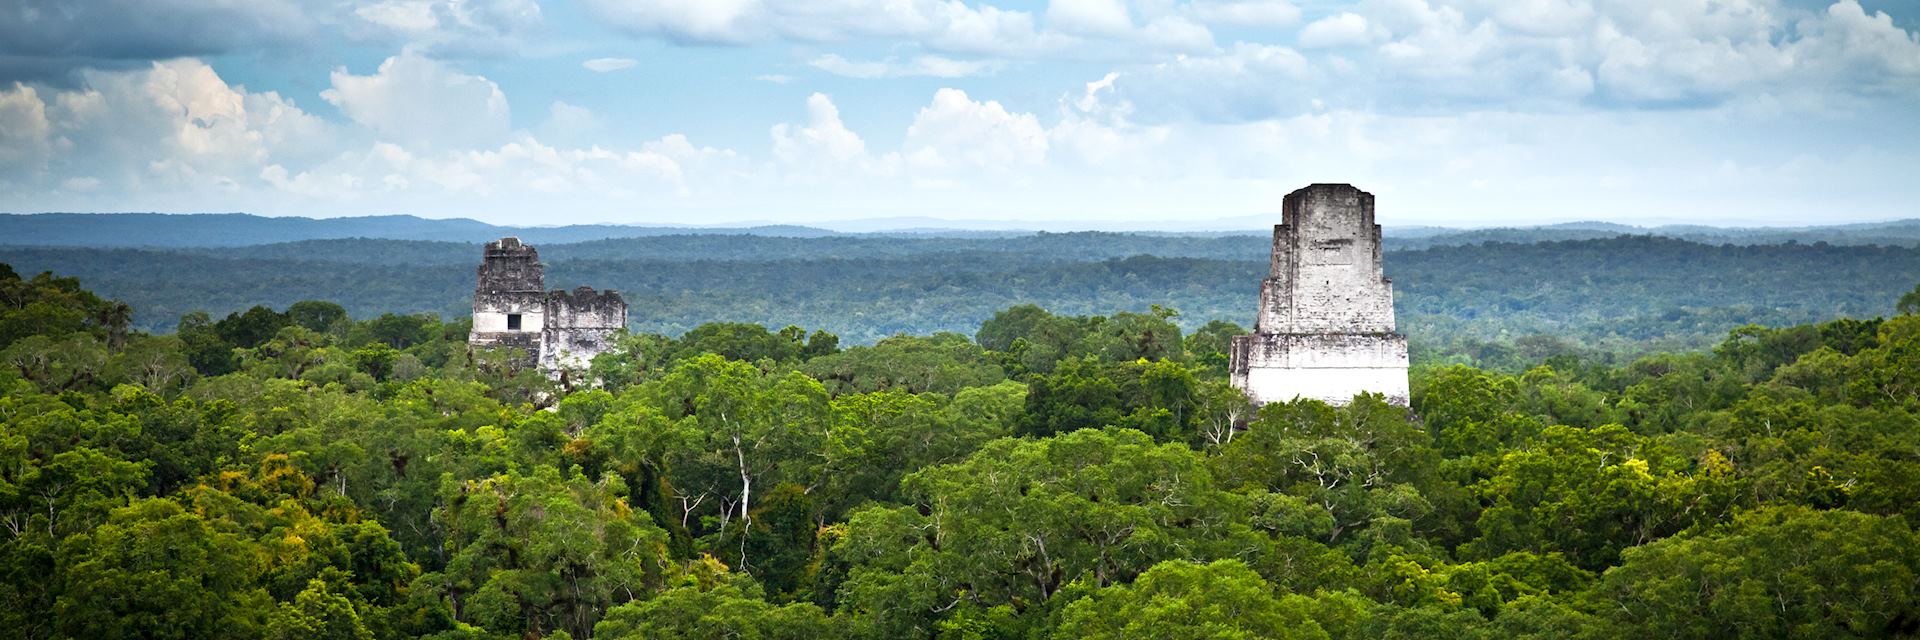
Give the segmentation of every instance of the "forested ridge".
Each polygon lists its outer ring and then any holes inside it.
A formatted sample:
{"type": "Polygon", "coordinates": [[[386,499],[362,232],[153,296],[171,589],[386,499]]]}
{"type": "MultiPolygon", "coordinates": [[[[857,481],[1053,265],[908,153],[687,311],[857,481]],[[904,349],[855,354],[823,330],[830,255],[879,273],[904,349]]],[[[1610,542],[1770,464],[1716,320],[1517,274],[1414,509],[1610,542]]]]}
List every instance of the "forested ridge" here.
{"type": "MultiPolygon", "coordinates": [[[[1147,310],[1156,304],[1181,310],[1175,322],[1189,332],[1217,319],[1247,325],[1254,310],[1252,298],[1267,267],[1268,237],[1075,233],[992,239],[843,237],[793,238],[706,235],[623,239],[539,246],[552,289],[586,285],[620,290],[631,305],[632,330],[676,335],[710,321],[824,328],[852,344],[871,344],[893,335],[972,331],[998,310],[1029,303],[1071,316],[1147,310]]],[[[1560,242],[1478,244],[1386,252],[1386,273],[1395,280],[1400,327],[1414,339],[1416,358],[1518,372],[1549,356],[1570,353],[1619,364],[1650,352],[1709,349],[1732,327],[1751,323],[1778,326],[1885,314],[1909,284],[1920,280],[1920,248],[1820,244],[1708,245],[1662,237],[1633,236],[1560,242]]],[[[92,288],[133,305],[135,328],[167,332],[182,315],[203,310],[220,316],[262,304],[279,309],[308,298],[335,301],[362,320],[386,313],[432,313],[449,318],[467,315],[480,250],[467,244],[365,240],[331,240],[251,247],[181,250],[0,248],[0,258],[26,271],[51,271],[83,278],[92,288]]]]}
{"type": "MultiPolygon", "coordinates": [[[[824,223],[828,228],[764,223],[748,226],[644,226],[617,224],[573,224],[554,226],[501,226],[464,218],[423,218],[406,214],[317,218],[226,213],[48,213],[0,213],[0,235],[9,245],[51,247],[195,248],[306,244],[319,240],[368,239],[426,244],[480,243],[511,235],[536,245],[639,239],[747,236],[788,240],[831,237],[858,243],[963,243],[1051,236],[1073,236],[1090,223],[1083,221],[1035,221],[1029,229],[980,228],[979,221],[904,218],[824,223]]],[[[1384,229],[1388,248],[1417,248],[1476,244],[1489,241],[1523,243],[1606,238],[1627,235],[1654,235],[1711,244],[1773,244],[1785,242],[1920,246],[1920,220],[1906,219],[1882,222],[1788,227],[1722,227],[1698,225],[1638,226],[1604,222],[1578,222],[1518,227],[1462,228],[1389,225],[1384,229]]],[[[1111,235],[1153,238],[1263,238],[1264,226],[1282,218],[1278,212],[1223,219],[1162,221],[1160,230],[1144,230],[1141,223],[1107,222],[1108,229],[1127,227],[1131,230],[1111,235]]]]}
{"type": "Polygon", "coordinates": [[[1899,315],[1731,330],[1710,350],[1656,354],[1615,363],[1561,351],[1508,372],[1434,361],[1415,367],[1410,411],[1364,396],[1342,409],[1307,400],[1252,409],[1225,381],[1226,342],[1243,328],[1218,320],[1184,331],[1171,307],[1088,315],[1009,305],[964,334],[900,335],[857,346],[826,330],[706,322],[677,335],[639,332],[558,383],[494,353],[468,354],[465,323],[395,312],[354,318],[338,303],[311,300],[220,315],[188,313],[164,336],[134,329],[137,308],[89,293],[78,279],[0,271],[0,630],[19,638],[1317,638],[1912,637],[1920,632],[1920,362],[1920,290],[1878,302],[1899,315]]]}

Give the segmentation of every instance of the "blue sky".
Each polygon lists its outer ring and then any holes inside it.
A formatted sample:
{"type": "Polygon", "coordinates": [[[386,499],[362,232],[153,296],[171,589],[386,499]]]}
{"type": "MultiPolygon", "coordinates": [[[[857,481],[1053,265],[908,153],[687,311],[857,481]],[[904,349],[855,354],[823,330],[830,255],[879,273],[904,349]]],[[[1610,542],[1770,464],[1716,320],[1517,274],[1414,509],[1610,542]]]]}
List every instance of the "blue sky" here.
{"type": "Polygon", "coordinates": [[[0,0],[0,211],[236,211],[315,217],[400,213],[516,224],[813,222],[891,217],[1205,226],[1202,221],[1274,214],[1284,193],[1310,182],[1351,182],[1376,193],[1385,224],[1493,225],[1600,219],[1634,223],[1805,224],[1920,218],[1920,7],[1907,0],[1061,0],[982,2],[955,0],[380,0],[0,0]]]}

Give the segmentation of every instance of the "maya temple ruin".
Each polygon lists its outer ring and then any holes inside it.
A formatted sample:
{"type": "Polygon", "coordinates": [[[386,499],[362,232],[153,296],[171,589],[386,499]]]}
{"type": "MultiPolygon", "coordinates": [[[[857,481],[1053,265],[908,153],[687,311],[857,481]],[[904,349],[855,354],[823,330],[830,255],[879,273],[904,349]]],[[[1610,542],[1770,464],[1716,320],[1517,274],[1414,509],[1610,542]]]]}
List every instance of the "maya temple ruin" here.
{"type": "Polygon", "coordinates": [[[1380,225],[1375,224],[1373,195],[1346,184],[1313,184],[1284,197],[1282,223],[1275,226],[1269,275],[1261,284],[1254,334],[1235,337],[1231,349],[1230,380],[1256,404],[1309,398],[1344,406],[1358,393],[1374,392],[1401,406],[1409,403],[1408,349],[1405,337],[1396,333],[1391,281],[1383,275],[1380,225]]]}
{"type": "Polygon", "coordinates": [[[594,356],[610,348],[613,335],[627,324],[627,303],[615,290],[597,291],[585,285],[570,291],[544,289],[544,267],[535,248],[511,236],[486,244],[483,261],[478,268],[469,345],[473,348],[516,348],[524,354],[526,364],[534,364],[555,377],[566,370],[585,368],[594,356]]]}
{"type": "MultiPolygon", "coordinates": [[[[1389,402],[1405,406],[1409,397],[1407,338],[1396,332],[1391,281],[1383,275],[1381,229],[1375,222],[1373,195],[1346,184],[1313,184],[1285,196],[1281,223],[1274,228],[1269,275],[1261,283],[1254,333],[1233,338],[1230,357],[1230,381],[1257,405],[1306,398],[1344,406],[1359,392],[1381,393],[1389,402]]],[[[594,356],[610,349],[614,334],[626,326],[627,304],[617,291],[582,288],[546,291],[543,266],[535,249],[511,236],[487,244],[475,287],[470,347],[519,349],[526,365],[535,365],[553,377],[586,367],[594,356]]]]}

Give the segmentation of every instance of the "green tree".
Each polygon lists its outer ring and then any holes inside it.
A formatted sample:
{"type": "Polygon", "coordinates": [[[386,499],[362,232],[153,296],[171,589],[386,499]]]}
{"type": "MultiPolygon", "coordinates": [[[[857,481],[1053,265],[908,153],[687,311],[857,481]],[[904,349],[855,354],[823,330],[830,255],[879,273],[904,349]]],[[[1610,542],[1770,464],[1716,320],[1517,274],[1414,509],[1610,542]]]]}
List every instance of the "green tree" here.
{"type": "Polygon", "coordinates": [[[265,637],[275,640],[373,640],[374,636],[363,624],[351,601],[344,597],[329,592],[326,583],[320,580],[314,580],[290,603],[281,603],[278,610],[269,623],[265,637]]]}
{"type": "MultiPolygon", "coordinates": [[[[829,398],[820,383],[801,374],[768,375],[749,364],[709,353],[682,363],[665,376],[627,392],[648,405],[686,437],[666,465],[669,482],[678,495],[668,499],[682,502],[692,517],[713,519],[698,521],[705,532],[723,532],[737,522],[749,532],[732,540],[743,544],[750,537],[755,496],[785,481],[812,488],[821,482],[819,459],[829,421],[829,398]]],[[[738,567],[751,570],[753,562],[742,547],[723,554],[738,567]]]]}
{"type": "Polygon", "coordinates": [[[111,357],[106,365],[105,378],[112,383],[138,384],[156,393],[171,394],[191,384],[198,376],[186,354],[184,342],[174,336],[139,336],[132,339],[125,348],[111,357]]]}
{"type": "Polygon", "coordinates": [[[1350,406],[1335,408],[1314,400],[1265,404],[1246,431],[1231,441],[1210,462],[1216,474],[1226,486],[1254,488],[1306,498],[1333,516],[1324,541],[1338,543],[1380,518],[1421,519],[1433,508],[1419,490],[1437,461],[1426,432],[1411,421],[1405,409],[1388,404],[1376,394],[1358,396],[1350,406]]]}
{"type": "Polygon", "coordinates": [[[1186,442],[1195,437],[1198,422],[1212,417],[1202,411],[1198,379],[1184,365],[1166,360],[1152,361],[1141,359],[1111,364],[1090,357],[1063,359],[1052,373],[1031,376],[1026,408],[1018,433],[1043,436],[1083,429],[1117,425],[1144,431],[1165,442],[1186,442]]]}
{"type": "Polygon", "coordinates": [[[272,338],[283,328],[292,324],[285,315],[264,306],[254,306],[244,312],[231,313],[223,319],[213,324],[213,329],[222,341],[239,348],[252,348],[272,338]]]}
{"type": "Polygon", "coordinates": [[[104,299],[82,288],[77,278],[53,276],[51,272],[43,272],[29,279],[21,279],[9,264],[0,263],[0,350],[20,339],[33,335],[62,336],[76,332],[86,332],[102,340],[110,347],[116,349],[126,339],[131,309],[123,303],[104,299]]]}
{"type": "Polygon", "coordinates": [[[1154,566],[1130,585],[1118,585],[1102,589],[1067,606],[1060,614],[1057,632],[1068,637],[1096,639],[1157,638],[1169,640],[1280,639],[1324,639],[1333,637],[1328,627],[1343,633],[1352,622],[1338,604],[1327,606],[1313,598],[1291,594],[1280,594],[1259,575],[1236,560],[1220,560],[1205,565],[1175,559],[1154,566]]]}
{"type": "Polygon", "coordinates": [[[220,336],[208,314],[197,311],[181,317],[177,323],[176,334],[185,345],[188,360],[199,373],[206,376],[217,376],[231,372],[238,367],[238,358],[233,354],[234,346],[220,336]]]}
{"type": "Polygon", "coordinates": [[[1783,506],[1743,514],[1727,525],[1627,550],[1622,565],[1604,574],[1593,593],[1605,606],[1596,607],[1624,635],[1673,638],[1888,637],[1913,633],[1915,608],[1920,605],[1920,541],[1904,519],[1871,516],[1847,511],[1821,511],[1783,506]]]}
{"type": "Polygon", "coordinates": [[[840,636],[838,626],[815,605],[803,603],[776,606],[762,599],[759,589],[749,581],[735,580],[707,589],[692,585],[677,587],[647,601],[630,603],[613,609],[594,631],[594,637],[610,640],[636,640],[650,638],[686,638],[692,640],[801,640],[840,636]]]}
{"type": "Polygon", "coordinates": [[[436,517],[446,530],[451,554],[444,572],[421,577],[447,593],[456,616],[498,633],[544,634],[558,629],[584,639],[610,607],[645,596],[663,583],[666,569],[666,536],[645,513],[632,511],[621,498],[625,488],[616,479],[596,481],[540,466],[527,475],[511,473],[459,484],[436,517]]]}
{"type": "Polygon", "coordinates": [[[350,345],[364,345],[377,342],[385,344],[394,349],[404,349],[431,341],[439,332],[440,324],[437,317],[430,314],[416,315],[386,313],[362,323],[351,333],[348,341],[350,345]]]}
{"type": "Polygon", "coordinates": [[[1189,358],[1198,366],[1216,375],[1226,375],[1230,360],[1232,339],[1237,336],[1246,335],[1249,331],[1234,323],[1223,320],[1212,320],[1186,337],[1184,346],[1189,358]]]}
{"type": "Polygon", "coordinates": [[[287,308],[285,315],[292,324],[300,326],[317,333],[326,333],[332,331],[340,324],[349,320],[348,312],[340,305],[330,301],[307,300],[294,303],[287,308]]]}
{"type": "Polygon", "coordinates": [[[1682,530],[1696,518],[1707,520],[1727,510],[1729,497],[1712,486],[1720,480],[1704,473],[1698,477],[1680,473],[1660,450],[1616,424],[1591,430],[1559,426],[1546,428],[1532,445],[1504,454],[1494,474],[1474,489],[1489,504],[1477,521],[1481,536],[1461,549],[1467,557],[1491,557],[1511,551],[1560,552],[1580,567],[1597,571],[1615,563],[1623,549],[1650,542],[1682,530]]]}
{"type": "Polygon", "coordinates": [[[716,354],[730,359],[752,362],[767,360],[777,362],[791,362],[799,360],[805,347],[805,333],[796,327],[790,333],[774,332],[761,325],[748,323],[707,323],[688,331],[678,339],[670,360],[676,361],[692,359],[704,354],[716,354]]]}
{"type": "Polygon", "coordinates": [[[982,608],[1006,605],[1021,609],[1040,605],[1077,579],[1097,587],[1127,582],[1159,561],[1181,558],[1209,559],[1238,548],[1258,548],[1259,541],[1235,514],[1238,502],[1216,489],[1199,456],[1183,444],[1157,445],[1140,431],[1084,430],[1040,440],[1005,439],[992,442],[961,463],[926,468],[906,477],[902,487],[915,506],[871,508],[856,512],[834,554],[853,563],[847,582],[840,587],[842,610],[875,635],[887,637],[930,633],[940,615],[964,602],[982,608]]]}
{"type": "Polygon", "coordinates": [[[0,362],[24,379],[34,383],[46,392],[77,391],[92,385],[106,373],[109,355],[105,345],[88,333],[73,333],[59,338],[42,335],[31,336],[16,341],[0,353],[0,362]]]}
{"type": "Polygon", "coordinates": [[[109,522],[88,533],[73,536],[62,542],[59,573],[64,588],[52,612],[65,636],[95,638],[258,638],[264,618],[272,613],[272,601],[254,581],[260,574],[256,550],[217,521],[210,522],[165,499],[146,499],[115,511],[109,522]]]}
{"type": "Polygon", "coordinates": [[[819,380],[835,395],[899,389],[916,393],[931,391],[950,395],[964,388],[996,384],[1005,378],[1002,368],[983,350],[959,334],[944,333],[929,337],[898,336],[886,339],[871,347],[853,347],[837,353],[811,358],[799,370],[819,380]]]}

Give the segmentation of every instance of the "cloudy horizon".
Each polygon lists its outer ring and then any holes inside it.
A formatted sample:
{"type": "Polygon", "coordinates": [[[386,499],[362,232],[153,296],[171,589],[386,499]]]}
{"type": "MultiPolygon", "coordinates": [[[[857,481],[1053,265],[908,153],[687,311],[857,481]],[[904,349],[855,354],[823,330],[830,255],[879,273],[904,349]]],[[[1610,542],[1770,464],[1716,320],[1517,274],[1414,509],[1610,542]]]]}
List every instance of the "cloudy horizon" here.
{"type": "Polygon", "coordinates": [[[390,0],[345,4],[303,0],[106,0],[75,6],[49,0],[0,0],[0,212],[225,211],[317,217],[386,214],[471,218],[506,225],[794,223],[903,217],[1023,221],[1198,221],[1275,213],[1282,195],[1310,182],[1351,182],[1378,195],[1383,223],[1402,225],[1491,226],[1598,220],[1636,224],[1811,225],[1913,218],[1920,184],[1920,13],[1910,3],[1741,0],[1054,0],[1050,2],[678,0],[390,0]]]}

